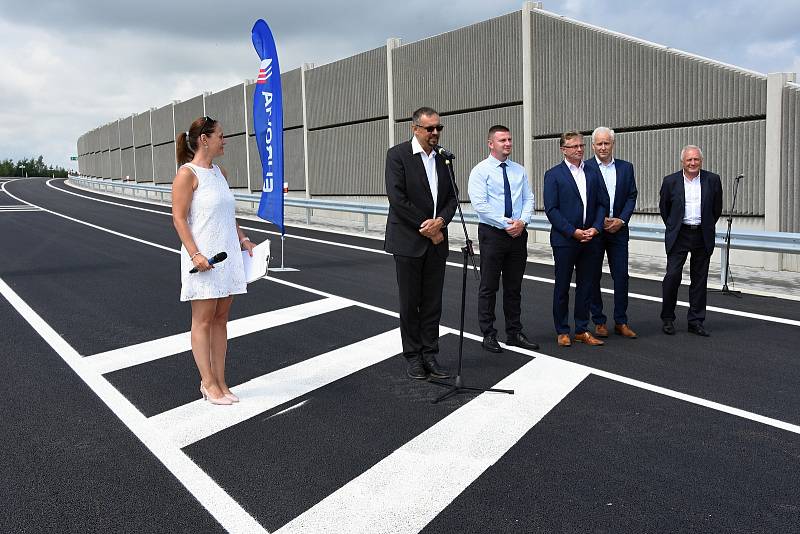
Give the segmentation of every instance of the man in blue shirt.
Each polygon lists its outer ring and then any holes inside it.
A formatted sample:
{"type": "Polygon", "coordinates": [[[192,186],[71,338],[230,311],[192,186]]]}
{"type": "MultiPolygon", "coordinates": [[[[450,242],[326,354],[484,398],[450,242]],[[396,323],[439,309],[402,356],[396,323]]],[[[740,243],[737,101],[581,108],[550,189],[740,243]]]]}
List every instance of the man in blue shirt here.
{"type": "Polygon", "coordinates": [[[503,280],[503,307],[508,345],[518,346],[530,350],[538,350],[538,345],[528,340],[522,332],[521,316],[521,289],[527,256],[527,226],[531,219],[534,202],[532,190],[524,168],[508,158],[512,150],[512,137],[508,127],[496,125],[490,128],[488,134],[488,147],[491,154],[473,168],[469,177],[468,193],[472,204],[480,219],[478,230],[481,276],[478,298],[479,325],[484,337],[482,345],[485,350],[496,353],[502,352],[494,325],[496,297],[501,275],[503,280]]]}

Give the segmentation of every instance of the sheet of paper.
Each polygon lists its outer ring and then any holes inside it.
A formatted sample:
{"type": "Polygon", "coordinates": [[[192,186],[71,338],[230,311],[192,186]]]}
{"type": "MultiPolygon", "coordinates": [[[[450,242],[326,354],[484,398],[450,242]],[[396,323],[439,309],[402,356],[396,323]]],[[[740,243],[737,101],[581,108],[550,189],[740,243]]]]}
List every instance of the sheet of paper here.
{"type": "Polygon", "coordinates": [[[248,284],[267,275],[268,264],[270,256],[270,241],[266,240],[254,247],[252,258],[247,251],[242,251],[242,255],[246,280],[248,284]]]}

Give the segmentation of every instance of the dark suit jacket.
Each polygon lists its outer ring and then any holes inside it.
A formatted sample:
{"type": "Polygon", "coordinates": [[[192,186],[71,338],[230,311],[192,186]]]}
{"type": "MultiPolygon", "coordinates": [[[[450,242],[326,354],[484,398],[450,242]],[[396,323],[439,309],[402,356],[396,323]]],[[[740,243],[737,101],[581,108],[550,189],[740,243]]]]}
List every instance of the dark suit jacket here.
{"type": "MultiPolygon", "coordinates": [[[[412,257],[419,257],[423,255],[431,241],[419,233],[419,229],[424,220],[433,218],[433,198],[423,163],[419,154],[412,154],[412,143],[407,141],[390,148],[387,153],[385,176],[389,208],[385,235],[384,250],[393,254],[412,257]]],[[[438,192],[436,216],[444,219],[446,225],[451,221],[455,213],[458,201],[451,186],[449,172],[443,158],[437,154],[435,159],[438,178],[438,192]]],[[[437,254],[446,258],[449,252],[446,226],[442,229],[445,239],[436,246],[437,254]]]]}
{"type": "MultiPolygon", "coordinates": [[[[685,194],[683,172],[679,171],[664,178],[660,191],[659,211],[666,227],[665,242],[666,250],[668,254],[676,242],[682,223],[685,210],[685,194]]],[[[712,254],[715,244],[715,226],[722,213],[722,187],[719,175],[701,169],[699,177],[701,186],[701,227],[705,248],[708,254],[712,254]]]]}
{"type": "MultiPolygon", "coordinates": [[[[611,217],[619,218],[625,222],[624,226],[614,234],[606,234],[622,237],[628,240],[629,234],[628,224],[635,208],[638,192],[635,181],[635,177],[633,165],[629,162],[615,158],[616,182],[615,198],[611,210],[611,217]]],[[[591,159],[585,161],[585,167],[591,167],[600,173],[600,183],[606,206],[611,204],[609,193],[599,168],[596,158],[592,157],[591,159]]]]}
{"type": "Polygon", "coordinates": [[[562,162],[545,172],[543,195],[546,215],[552,226],[550,234],[550,242],[552,247],[563,246],[576,246],[580,243],[573,238],[574,230],[579,229],[586,229],[593,227],[602,233],[604,218],[607,211],[607,196],[603,197],[601,188],[602,177],[598,169],[584,166],[587,189],[587,200],[586,219],[583,221],[583,204],[578,188],[566,163],[562,162]]]}

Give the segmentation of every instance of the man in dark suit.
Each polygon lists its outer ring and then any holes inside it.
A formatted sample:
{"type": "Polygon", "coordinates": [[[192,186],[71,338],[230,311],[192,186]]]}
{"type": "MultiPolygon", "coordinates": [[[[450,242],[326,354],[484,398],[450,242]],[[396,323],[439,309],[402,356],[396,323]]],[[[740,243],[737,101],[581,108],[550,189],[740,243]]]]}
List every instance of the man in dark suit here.
{"type": "Polygon", "coordinates": [[[561,135],[560,147],[565,160],[545,172],[543,196],[546,214],[551,224],[550,240],[555,262],[555,281],[553,301],[553,313],[558,345],[571,346],[568,316],[570,284],[574,270],[576,274],[576,286],[574,312],[575,328],[575,341],[591,345],[603,345],[603,341],[596,338],[588,331],[589,309],[596,257],[596,248],[591,241],[602,232],[604,219],[608,210],[601,191],[601,178],[597,170],[586,167],[583,161],[584,141],[582,134],[572,130],[561,135]]]}
{"type": "Polygon", "coordinates": [[[666,227],[665,244],[667,255],[667,269],[662,284],[662,307],[661,316],[664,334],[674,335],[675,306],[682,277],[682,270],[688,253],[691,253],[690,268],[689,309],[687,315],[689,332],[705,337],[709,335],[704,326],[709,261],[715,247],[715,226],[722,212],[722,189],[719,175],[701,169],[703,160],[702,149],[693,145],[688,145],[681,150],[681,162],[683,169],[664,178],[660,192],[659,210],[666,227]]]}
{"type": "Polygon", "coordinates": [[[600,284],[602,276],[603,257],[607,255],[614,288],[614,332],[627,338],[636,338],[637,334],[629,327],[627,314],[628,300],[628,252],[629,232],[628,225],[634,210],[638,193],[636,185],[633,165],[626,161],[614,158],[615,134],[612,129],[602,126],[595,129],[592,135],[592,147],[596,157],[585,160],[585,166],[597,170],[601,176],[602,193],[609,208],[604,221],[603,233],[593,239],[597,248],[597,263],[592,291],[591,306],[592,320],[596,326],[595,335],[602,338],[608,337],[607,319],[603,312],[603,304],[600,284]]]}
{"type": "Polygon", "coordinates": [[[446,259],[448,255],[447,225],[455,214],[458,200],[451,186],[449,172],[443,158],[432,150],[438,143],[442,126],[437,112],[427,106],[414,111],[412,118],[413,139],[390,148],[387,153],[385,176],[389,208],[385,236],[384,250],[394,255],[399,292],[401,333],[404,356],[408,362],[407,375],[415,379],[426,379],[429,375],[436,378],[449,378],[449,373],[441,368],[435,358],[439,350],[438,342],[446,259]]]}

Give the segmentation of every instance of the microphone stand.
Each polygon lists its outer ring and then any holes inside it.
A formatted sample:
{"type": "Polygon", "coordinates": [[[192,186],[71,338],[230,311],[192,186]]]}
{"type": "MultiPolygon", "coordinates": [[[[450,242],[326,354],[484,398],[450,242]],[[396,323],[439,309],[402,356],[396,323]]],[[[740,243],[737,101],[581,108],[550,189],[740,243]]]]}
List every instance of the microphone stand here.
{"type": "MultiPolygon", "coordinates": [[[[465,237],[465,245],[461,248],[462,254],[462,282],[458,358],[458,369],[453,383],[436,380],[428,380],[433,384],[448,388],[448,390],[431,402],[435,404],[456,394],[468,391],[475,391],[484,392],[488,391],[501,393],[514,394],[513,390],[473,387],[465,386],[462,378],[465,302],[467,279],[468,263],[470,259],[477,279],[479,279],[478,271],[475,263],[473,246],[468,234],[466,225],[459,201],[457,205],[457,209],[465,237]]],[[[452,166],[452,153],[443,159],[448,169],[452,188],[458,200],[459,194],[452,166]]]]}
{"type": "Polygon", "coordinates": [[[723,276],[723,286],[720,290],[713,289],[709,290],[710,292],[719,293],[726,295],[734,296],[738,298],[742,298],[741,291],[729,289],[728,285],[730,258],[730,248],[731,230],[739,183],[743,175],[739,174],[735,179],[734,186],[734,191],[731,208],[727,220],[727,227],[725,239],[725,266],[723,276]]]}

